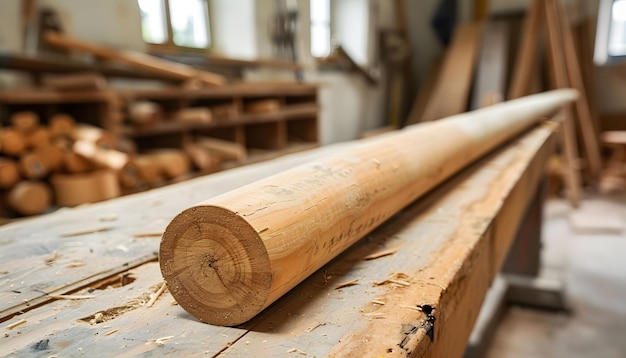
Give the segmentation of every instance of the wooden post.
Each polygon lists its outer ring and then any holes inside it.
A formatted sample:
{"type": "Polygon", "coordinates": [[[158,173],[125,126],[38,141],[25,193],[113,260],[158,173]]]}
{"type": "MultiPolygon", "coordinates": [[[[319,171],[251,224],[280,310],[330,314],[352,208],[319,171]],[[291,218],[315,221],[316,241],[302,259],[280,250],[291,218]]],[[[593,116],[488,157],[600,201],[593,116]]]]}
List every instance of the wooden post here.
{"type": "Polygon", "coordinates": [[[176,216],[167,227],[161,242],[159,263],[170,292],[181,307],[203,322],[221,325],[236,325],[249,320],[319,268],[401,209],[489,151],[537,123],[540,118],[554,114],[563,105],[576,99],[578,94],[573,90],[558,90],[488,107],[442,120],[409,127],[402,131],[364,141],[358,146],[317,161],[306,164],[197,204],[176,216]]]}

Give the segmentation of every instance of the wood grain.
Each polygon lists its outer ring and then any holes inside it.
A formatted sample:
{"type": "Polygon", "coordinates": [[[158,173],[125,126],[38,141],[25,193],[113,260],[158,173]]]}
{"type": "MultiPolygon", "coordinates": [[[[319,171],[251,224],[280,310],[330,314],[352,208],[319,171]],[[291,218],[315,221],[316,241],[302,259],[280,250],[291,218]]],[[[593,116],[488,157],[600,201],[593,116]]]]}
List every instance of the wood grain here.
{"type": "Polygon", "coordinates": [[[171,293],[188,312],[204,322],[222,325],[235,325],[249,320],[316,270],[385,220],[457,171],[538,121],[540,117],[550,115],[577,97],[576,91],[559,90],[497,105],[432,123],[410,127],[403,131],[366,142],[353,150],[339,153],[324,160],[311,163],[193,206],[175,217],[165,231],[160,249],[161,268],[171,293]]]}

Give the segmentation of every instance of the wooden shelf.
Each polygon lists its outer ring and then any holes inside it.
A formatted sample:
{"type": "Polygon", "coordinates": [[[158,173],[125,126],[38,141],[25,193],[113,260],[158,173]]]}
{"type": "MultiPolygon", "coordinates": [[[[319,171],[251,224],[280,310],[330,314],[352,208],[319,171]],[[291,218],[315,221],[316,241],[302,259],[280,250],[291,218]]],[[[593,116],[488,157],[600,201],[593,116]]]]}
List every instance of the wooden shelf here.
{"type": "Polygon", "coordinates": [[[230,127],[236,125],[254,124],[280,121],[293,120],[305,117],[317,116],[319,109],[317,104],[313,103],[311,104],[293,105],[286,107],[282,110],[272,113],[248,114],[243,114],[235,118],[223,119],[208,123],[187,123],[175,121],[168,121],[157,123],[145,128],[138,128],[126,126],[121,130],[120,134],[130,137],[137,137],[157,135],[202,129],[208,129],[224,127],[230,127]]]}
{"type": "Polygon", "coordinates": [[[70,103],[85,103],[108,102],[116,100],[116,94],[112,91],[93,91],[71,92],[46,91],[40,90],[12,90],[10,91],[4,91],[0,92],[0,104],[11,105],[27,105],[59,104],[70,103]]]}

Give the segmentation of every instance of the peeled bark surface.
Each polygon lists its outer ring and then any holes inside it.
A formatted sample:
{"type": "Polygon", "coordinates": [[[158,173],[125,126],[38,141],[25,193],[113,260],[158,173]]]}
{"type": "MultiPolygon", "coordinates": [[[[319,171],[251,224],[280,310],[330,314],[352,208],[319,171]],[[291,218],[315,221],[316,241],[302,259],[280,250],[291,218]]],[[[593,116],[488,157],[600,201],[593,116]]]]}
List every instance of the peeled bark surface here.
{"type": "Polygon", "coordinates": [[[413,201],[472,162],[547,116],[554,114],[564,104],[577,99],[577,92],[572,90],[558,90],[495,105],[484,109],[414,126],[362,142],[359,146],[295,168],[197,204],[176,216],[168,226],[161,241],[159,262],[169,290],[180,306],[203,322],[220,325],[234,325],[246,322],[359,239],[413,201]]]}

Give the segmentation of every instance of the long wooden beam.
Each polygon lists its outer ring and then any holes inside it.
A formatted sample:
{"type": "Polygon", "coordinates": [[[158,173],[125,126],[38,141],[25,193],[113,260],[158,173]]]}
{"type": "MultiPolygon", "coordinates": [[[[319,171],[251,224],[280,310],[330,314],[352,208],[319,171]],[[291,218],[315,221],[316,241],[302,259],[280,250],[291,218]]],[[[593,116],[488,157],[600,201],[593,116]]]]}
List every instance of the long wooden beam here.
{"type": "Polygon", "coordinates": [[[290,170],[200,203],[185,210],[173,219],[164,233],[160,247],[160,266],[170,292],[184,309],[203,322],[220,325],[234,325],[246,322],[334,257],[400,210],[470,163],[537,122],[540,118],[554,114],[563,105],[576,99],[578,93],[573,90],[557,90],[504,103],[431,123],[409,127],[405,130],[366,141],[355,148],[290,170]]]}
{"type": "Polygon", "coordinates": [[[106,47],[86,42],[51,31],[44,32],[45,41],[50,45],[65,49],[82,51],[104,59],[122,62],[141,70],[156,72],[161,75],[173,76],[182,79],[196,79],[203,83],[214,85],[224,85],[225,79],[223,76],[213,73],[196,69],[186,65],[172,62],[138,52],[128,51],[122,52],[106,47]]]}

